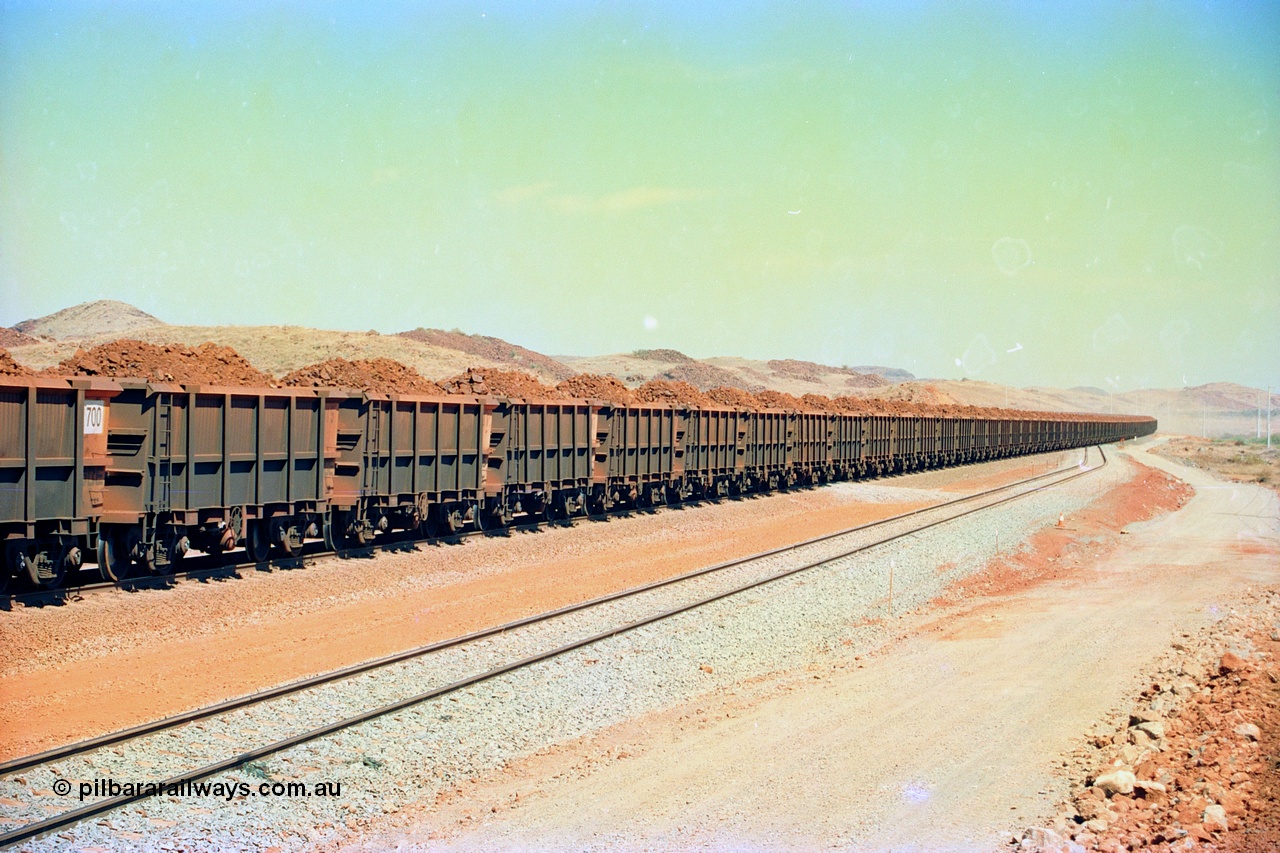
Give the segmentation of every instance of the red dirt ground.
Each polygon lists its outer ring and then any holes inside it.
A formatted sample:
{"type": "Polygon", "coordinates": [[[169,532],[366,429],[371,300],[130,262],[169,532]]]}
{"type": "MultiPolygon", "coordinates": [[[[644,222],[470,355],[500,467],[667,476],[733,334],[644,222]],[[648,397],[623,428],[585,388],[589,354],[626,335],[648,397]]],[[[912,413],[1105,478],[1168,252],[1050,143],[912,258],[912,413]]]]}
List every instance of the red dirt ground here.
{"type": "Polygon", "coordinates": [[[945,491],[963,493],[980,491],[996,487],[1009,481],[1003,478],[1010,475],[1016,479],[1024,479],[1046,473],[1061,466],[1048,459],[1034,459],[1012,471],[1004,472],[995,472],[983,475],[973,474],[955,482],[939,487],[945,491]]]}
{"type": "Polygon", "coordinates": [[[971,597],[1011,593],[1047,581],[1067,577],[1077,570],[1081,562],[1094,560],[1104,548],[1099,542],[1099,534],[1113,534],[1129,524],[1146,520],[1180,507],[1195,494],[1191,486],[1162,472],[1133,461],[1138,473],[1134,478],[1088,506],[1064,519],[1062,528],[1051,527],[1034,534],[1024,548],[1009,556],[990,562],[982,571],[958,581],[933,603],[952,604],[971,597]]]}
{"type": "MultiPolygon", "coordinates": [[[[753,553],[917,508],[923,504],[849,504],[798,514],[782,514],[710,544],[703,533],[629,542],[625,519],[609,539],[619,545],[527,561],[518,538],[502,543],[504,571],[410,592],[392,589],[384,596],[329,605],[316,611],[265,618],[248,638],[243,628],[220,628],[212,610],[210,631],[163,643],[132,640],[131,646],[106,656],[74,660],[0,678],[0,760],[111,731],[253,691],[476,630],[724,560],[753,553]],[[38,707],[16,699],[40,696],[38,707]]],[[[261,578],[236,590],[244,607],[255,610],[257,589],[276,578],[261,578]]],[[[429,572],[434,549],[428,547],[425,554],[380,556],[376,559],[418,559],[429,572]]]]}

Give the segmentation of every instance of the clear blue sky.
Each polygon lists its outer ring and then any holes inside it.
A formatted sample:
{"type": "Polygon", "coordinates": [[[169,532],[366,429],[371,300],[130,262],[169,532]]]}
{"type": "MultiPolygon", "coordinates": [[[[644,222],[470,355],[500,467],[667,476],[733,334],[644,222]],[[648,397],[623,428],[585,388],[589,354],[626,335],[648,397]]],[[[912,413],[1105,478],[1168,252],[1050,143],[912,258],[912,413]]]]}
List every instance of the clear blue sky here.
{"type": "Polygon", "coordinates": [[[279,323],[392,331],[424,325],[498,335],[545,352],[586,354],[669,346],[700,356],[724,354],[902,366],[921,375],[1125,388],[1225,380],[1280,384],[1280,58],[1276,4],[1108,3],[515,4],[115,3],[0,4],[0,324],[97,298],[118,298],[179,323],[279,323]]]}

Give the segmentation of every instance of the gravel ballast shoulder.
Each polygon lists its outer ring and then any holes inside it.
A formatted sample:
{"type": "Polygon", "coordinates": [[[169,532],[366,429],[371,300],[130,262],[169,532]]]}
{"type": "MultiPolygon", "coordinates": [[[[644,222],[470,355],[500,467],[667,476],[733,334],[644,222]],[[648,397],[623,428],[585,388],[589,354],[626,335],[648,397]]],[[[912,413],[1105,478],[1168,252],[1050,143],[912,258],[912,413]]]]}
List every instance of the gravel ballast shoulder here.
{"type": "MultiPolygon", "coordinates": [[[[800,666],[817,654],[853,655],[883,642],[887,628],[875,622],[886,614],[890,572],[895,612],[916,608],[935,598],[948,582],[981,569],[997,550],[1016,549],[1025,538],[1131,476],[1131,465],[1115,457],[1107,468],[1059,487],[1047,489],[989,512],[974,515],[617,637],[267,759],[249,772],[229,773],[227,780],[257,785],[265,779],[341,783],[342,795],[331,798],[154,799],[113,813],[103,820],[27,846],[32,850],[64,849],[67,842],[110,849],[306,849],[347,836],[377,815],[432,798],[460,782],[538,750],[741,681],[800,666]],[[935,569],[955,565],[943,577],[935,569]]],[[[155,756],[135,763],[151,762],[159,779],[166,757],[158,746],[155,756]]],[[[20,783],[29,790],[53,784],[32,774],[20,783]]],[[[111,767],[80,769],[109,776],[111,767]]],[[[281,718],[317,710],[281,711],[281,718]]]]}

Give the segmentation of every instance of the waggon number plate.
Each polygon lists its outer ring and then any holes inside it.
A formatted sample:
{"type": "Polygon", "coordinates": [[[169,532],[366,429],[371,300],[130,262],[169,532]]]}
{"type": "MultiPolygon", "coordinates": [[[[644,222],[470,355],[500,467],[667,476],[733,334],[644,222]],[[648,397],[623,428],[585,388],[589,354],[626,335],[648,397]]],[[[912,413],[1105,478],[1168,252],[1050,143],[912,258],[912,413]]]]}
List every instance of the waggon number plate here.
{"type": "Polygon", "coordinates": [[[103,432],[104,420],[104,404],[96,402],[86,402],[84,410],[84,434],[100,434],[103,432]]]}

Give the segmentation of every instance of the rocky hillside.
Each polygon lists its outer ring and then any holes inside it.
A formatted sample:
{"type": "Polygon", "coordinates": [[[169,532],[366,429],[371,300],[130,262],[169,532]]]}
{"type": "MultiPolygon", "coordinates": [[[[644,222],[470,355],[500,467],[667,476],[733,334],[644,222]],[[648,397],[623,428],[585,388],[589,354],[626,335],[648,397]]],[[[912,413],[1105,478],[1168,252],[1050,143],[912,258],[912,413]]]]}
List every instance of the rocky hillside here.
{"type": "MultiPolygon", "coordinates": [[[[352,360],[389,358],[411,367],[428,379],[437,380],[453,376],[472,366],[499,367],[500,363],[473,354],[431,345],[393,335],[313,329],[289,326],[181,326],[160,324],[133,330],[124,335],[106,333],[73,341],[42,341],[34,345],[11,348],[12,354],[19,362],[36,369],[52,366],[72,356],[77,349],[85,349],[123,337],[158,345],[174,344],[192,347],[208,342],[231,347],[263,372],[278,376],[333,358],[352,360]]],[[[556,378],[531,368],[532,372],[549,381],[556,378]]]]}
{"type": "Polygon", "coordinates": [[[493,364],[508,365],[526,371],[532,371],[561,380],[569,378],[578,372],[553,358],[495,337],[467,334],[457,330],[449,331],[419,328],[410,331],[399,333],[400,337],[442,348],[478,356],[493,364]]]}
{"type": "MultiPolygon", "coordinates": [[[[722,385],[753,392],[772,390],[800,396],[807,393],[836,396],[889,386],[892,381],[882,376],[845,367],[838,367],[791,359],[765,361],[733,357],[695,359],[675,349],[652,349],[623,354],[585,357],[559,356],[560,361],[579,371],[615,376],[632,387],[651,380],[684,381],[703,390],[722,385]]],[[[904,371],[893,371],[903,377],[914,378],[904,371]]]]}
{"type": "Polygon", "coordinates": [[[982,381],[917,379],[905,371],[882,367],[838,367],[794,359],[756,360],[732,356],[698,359],[674,349],[655,349],[603,356],[549,356],[498,338],[425,328],[395,334],[322,330],[290,326],[175,326],[123,302],[105,300],[76,306],[0,330],[0,346],[9,349],[18,364],[35,370],[55,365],[83,349],[125,337],[153,344],[194,347],[207,342],[234,348],[259,370],[277,377],[334,358],[350,360],[393,359],[437,383],[473,367],[523,371],[552,386],[579,372],[614,377],[632,389],[648,381],[686,382],[700,391],[722,386],[755,393],[766,391],[802,396],[808,393],[832,397],[852,394],[894,401],[1003,407],[1045,411],[1071,411],[1151,414],[1159,419],[1163,430],[1193,435],[1253,435],[1258,428],[1259,390],[1225,382],[1178,389],[1150,389],[1113,394],[1097,388],[1015,388],[982,381]]]}
{"type": "Polygon", "coordinates": [[[154,326],[164,325],[161,320],[129,304],[111,300],[100,300],[70,307],[43,317],[23,321],[12,326],[12,330],[29,336],[66,340],[94,338],[106,334],[117,334],[154,326]]]}
{"type": "MultiPolygon", "coordinates": [[[[987,382],[966,380],[915,380],[865,392],[878,397],[928,403],[1025,408],[1033,410],[1148,414],[1159,419],[1161,431],[1209,437],[1252,436],[1265,429],[1265,395],[1262,390],[1233,383],[1215,383],[1175,389],[1144,389],[1114,394],[1095,388],[1054,389],[1041,387],[1015,388],[987,382]]],[[[1280,415],[1273,414],[1273,428],[1280,434],[1280,415]]],[[[1272,405],[1280,409],[1280,394],[1273,394],[1272,405]]]]}

